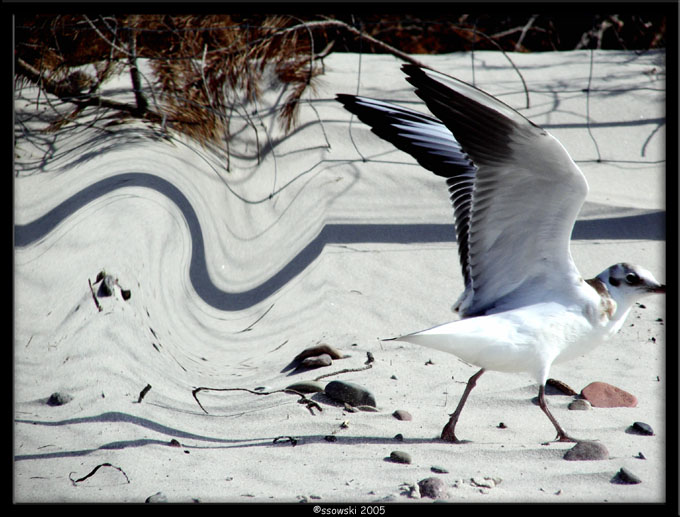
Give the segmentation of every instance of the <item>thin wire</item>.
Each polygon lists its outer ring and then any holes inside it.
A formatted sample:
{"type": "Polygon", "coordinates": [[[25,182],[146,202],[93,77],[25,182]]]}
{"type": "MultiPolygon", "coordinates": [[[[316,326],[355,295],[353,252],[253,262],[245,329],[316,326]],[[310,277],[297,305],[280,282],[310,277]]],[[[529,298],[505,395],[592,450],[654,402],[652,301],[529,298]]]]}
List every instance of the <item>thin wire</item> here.
{"type": "MultiPolygon", "coordinates": [[[[363,38],[359,38],[358,67],[357,76],[356,91],[356,95],[359,95],[360,91],[360,87],[362,66],[363,44],[363,38]]],[[[361,158],[363,162],[367,161],[366,157],[362,154],[353,138],[352,127],[352,123],[354,119],[354,114],[351,114],[350,118],[349,127],[349,134],[350,140],[354,148],[361,158]]],[[[354,25],[355,23],[354,16],[352,14],[352,21],[354,25]]],[[[361,25],[358,30],[361,31],[361,25]]]]}
{"type": "Polygon", "coordinates": [[[589,135],[595,146],[596,151],[598,157],[596,161],[599,163],[602,162],[602,158],[600,152],[598,144],[591,129],[590,104],[590,94],[592,81],[594,60],[594,50],[590,48],[590,64],[589,73],[588,84],[585,91],[586,93],[586,127],[589,135]]]}

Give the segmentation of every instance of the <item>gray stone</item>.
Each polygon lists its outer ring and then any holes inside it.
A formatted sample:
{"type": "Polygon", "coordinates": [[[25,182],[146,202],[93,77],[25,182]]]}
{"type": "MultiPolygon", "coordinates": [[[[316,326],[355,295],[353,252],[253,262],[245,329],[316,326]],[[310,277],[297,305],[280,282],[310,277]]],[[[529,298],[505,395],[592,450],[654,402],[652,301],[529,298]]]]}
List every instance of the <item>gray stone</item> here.
{"type": "Polygon", "coordinates": [[[564,459],[570,461],[582,461],[605,460],[609,459],[609,453],[606,447],[602,443],[594,441],[583,441],[577,443],[573,448],[568,450],[564,455],[564,459]]]}
{"type": "Polygon", "coordinates": [[[295,357],[294,360],[299,362],[308,357],[317,356],[324,354],[328,355],[333,359],[341,359],[347,357],[343,353],[331,346],[327,344],[321,344],[308,348],[304,350],[295,357]]]}
{"type": "Polygon", "coordinates": [[[320,355],[307,357],[301,361],[300,366],[308,368],[315,368],[329,366],[332,364],[332,357],[328,354],[322,354],[320,355]]]}
{"type": "Polygon", "coordinates": [[[335,380],[327,384],[324,391],[330,397],[341,402],[344,402],[353,406],[364,406],[377,407],[374,395],[369,390],[358,384],[346,381],[335,380]]]}
{"type": "Polygon", "coordinates": [[[635,423],[631,426],[631,430],[636,434],[652,436],[654,435],[654,431],[650,425],[643,422],[633,422],[635,423]]]}
{"type": "Polygon", "coordinates": [[[301,381],[291,384],[285,388],[301,393],[315,393],[324,391],[324,385],[317,381],[308,380],[306,381],[301,381]]]}
{"type": "Polygon", "coordinates": [[[621,484],[637,484],[641,483],[641,479],[627,469],[622,467],[612,480],[611,479],[612,483],[621,484]]]}
{"type": "Polygon", "coordinates": [[[69,403],[74,398],[70,395],[65,393],[60,392],[56,392],[51,394],[46,403],[50,406],[60,406],[69,403]]]}
{"type": "Polygon", "coordinates": [[[392,451],[390,454],[389,460],[396,463],[410,464],[412,461],[411,455],[403,451],[397,451],[392,451]]]}
{"type": "Polygon", "coordinates": [[[446,498],[448,495],[448,490],[445,483],[439,477],[429,477],[418,482],[418,486],[420,491],[420,496],[434,499],[446,498]]]}
{"type": "Polygon", "coordinates": [[[402,410],[398,410],[394,411],[393,415],[396,419],[404,421],[410,421],[412,420],[412,416],[408,411],[402,410]]]}
{"type": "Polygon", "coordinates": [[[589,401],[588,401],[584,399],[576,399],[569,404],[568,407],[569,410],[588,410],[592,409],[592,406],[589,401]]]}

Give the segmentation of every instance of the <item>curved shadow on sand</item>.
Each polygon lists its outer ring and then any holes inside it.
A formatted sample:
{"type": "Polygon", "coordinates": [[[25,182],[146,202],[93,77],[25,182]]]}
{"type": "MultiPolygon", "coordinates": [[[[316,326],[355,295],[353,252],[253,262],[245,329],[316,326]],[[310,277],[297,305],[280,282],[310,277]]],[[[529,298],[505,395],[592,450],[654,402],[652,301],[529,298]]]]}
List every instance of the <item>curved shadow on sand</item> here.
{"type": "MultiPolygon", "coordinates": [[[[77,193],[31,223],[14,226],[14,242],[16,247],[25,247],[45,237],[61,222],[79,209],[101,196],[123,187],[144,187],[156,190],[170,199],[179,208],[188,225],[192,242],[190,270],[190,280],[199,297],[206,303],[220,310],[236,311],[248,308],[266,299],[307,268],[321,253],[326,244],[387,243],[397,243],[401,244],[455,242],[455,236],[452,224],[326,224],[318,235],[310,242],[285,266],[260,285],[244,292],[229,292],[221,290],[211,281],[206,264],[204,237],[196,212],[184,194],[170,182],[153,174],[132,172],[117,175],[101,180],[77,193]]],[[[631,239],[664,240],[666,212],[662,211],[651,211],[640,215],[577,221],[573,235],[573,239],[631,239]]]]}
{"type": "MultiPolygon", "coordinates": [[[[85,456],[103,450],[118,450],[153,445],[170,446],[170,438],[204,443],[202,444],[180,444],[182,449],[271,447],[272,446],[288,447],[319,443],[330,443],[327,436],[314,434],[289,437],[278,436],[250,438],[223,438],[204,436],[169,427],[149,419],[122,412],[107,412],[96,416],[74,418],[58,421],[48,421],[16,419],[15,424],[21,424],[57,427],[81,424],[104,423],[128,423],[169,437],[167,441],[149,438],[143,438],[117,441],[104,444],[96,447],[73,450],[63,450],[30,454],[19,454],[14,456],[14,461],[23,461],[85,456]],[[295,438],[295,443],[285,440],[285,438],[295,438]]],[[[434,442],[438,438],[404,438],[402,442],[397,442],[393,436],[339,436],[335,438],[335,445],[390,444],[400,443],[415,444],[421,443],[426,444],[434,442]]]]}

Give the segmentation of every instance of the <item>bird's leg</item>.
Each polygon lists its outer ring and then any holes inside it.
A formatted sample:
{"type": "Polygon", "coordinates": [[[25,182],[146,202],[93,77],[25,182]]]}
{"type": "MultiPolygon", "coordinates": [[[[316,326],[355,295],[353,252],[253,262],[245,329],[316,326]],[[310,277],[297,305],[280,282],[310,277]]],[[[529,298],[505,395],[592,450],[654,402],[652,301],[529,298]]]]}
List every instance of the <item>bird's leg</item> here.
{"type": "Polygon", "coordinates": [[[456,408],[449,421],[444,428],[441,435],[441,439],[454,443],[464,443],[460,440],[455,436],[455,428],[461,412],[466,401],[472,389],[475,387],[477,379],[485,372],[484,368],[482,368],[470,378],[463,394],[456,408]]]}
{"type": "Polygon", "coordinates": [[[562,442],[577,442],[579,441],[569,436],[563,429],[554,417],[549,410],[544,396],[545,388],[543,383],[539,388],[539,405],[542,410],[550,420],[557,432],[557,436],[555,441],[562,442]]]}

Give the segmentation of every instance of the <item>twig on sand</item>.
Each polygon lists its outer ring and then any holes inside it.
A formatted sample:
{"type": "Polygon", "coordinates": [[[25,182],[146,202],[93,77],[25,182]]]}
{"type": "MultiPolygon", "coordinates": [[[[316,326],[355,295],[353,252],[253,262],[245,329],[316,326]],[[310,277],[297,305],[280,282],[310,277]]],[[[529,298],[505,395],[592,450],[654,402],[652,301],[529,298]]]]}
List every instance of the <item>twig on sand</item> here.
{"type": "Polygon", "coordinates": [[[315,378],[314,380],[317,381],[324,378],[337,375],[346,373],[363,371],[372,368],[373,365],[369,363],[369,364],[363,367],[359,368],[353,368],[340,370],[336,372],[328,373],[315,378]]]}
{"type": "Polygon", "coordinates": [[[235,333],[238,333],[236,334],[243,333],[249,331],[251,331],[255,324],[256,324],[266,316],[271,310],[274,306],[274,304],[272,304],[267,310],[252,323],[245,328],[235,333]]]}
{"type": "Polygon", "coordinates": [[[268,392],[251,390],[246,388],[221,388],[197,387],[191,392],[194,398],[201,409],[207,414],[209,414],[198,399],[197,394],[201,391],[243,391],[257,395],[271,395],[277,393],[287,393],[296,395],[300,397],[298,403],[305,405],[312,415],[314,415],[313,409],[323,410],[318,403],[309,399],[303,394],[295,390],[285,388],[268,392]]]}
{"type": "Polygon", "coordinates": [[[89,473],[85,476],[77,480],[73,480],[71,476],[73,472],[69,473],[69,478],[74,486],[78,483],[83,481],[94,475],[101,467],[110,467],[115,469],[122,473],[128,484],[130,481],[126,474],[121,468],[111,464],[112,463],[103,463],[98,465],[89,473]]]}
{"type": "Polygon", "coordinates": [[[103,310],[94,291],[92,283],[90,279],[88,277],[88,281],[94,302],[99,312],[103,310]]]}
{"type": "Polygon", "coordinates": [[[150,390],[151,390],[152,386],[149,384],[147,384],[144,389],[140,392],[137,403],[141,403],[143,399],[150,390]]]}

